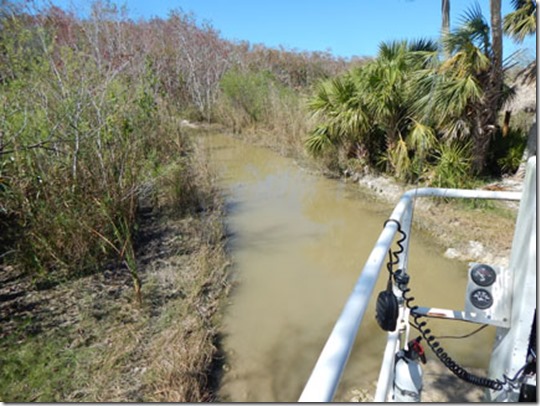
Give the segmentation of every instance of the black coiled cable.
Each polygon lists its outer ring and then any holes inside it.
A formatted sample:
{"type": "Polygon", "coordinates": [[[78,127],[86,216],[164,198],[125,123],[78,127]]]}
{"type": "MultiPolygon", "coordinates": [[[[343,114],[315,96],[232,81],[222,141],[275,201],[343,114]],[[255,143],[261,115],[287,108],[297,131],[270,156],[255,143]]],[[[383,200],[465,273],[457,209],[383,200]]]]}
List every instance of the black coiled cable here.
{"type": "Polygon", "coordinates": [[[419,321],[423,316],[417,313],[418,306],[411,306],[410,302],[414,300],[414,297],[408,297],[407,294],[411,290],[407,288],[402,290],[403,297],[406,305],[409,309],[414,321],[412,324],[421,334],[430,348],[440,361],[455,375],[466,382],[479,386],[488,388],[493,390],[500,391],[509,380],[504,375],[505,381],[495,380],[488,378],[475,375],[469,372],[453,360],[441,346],[434,335],[431,335],[431,330],[423,328],[427,325],[427,321],[419,321]]]}
{"type": "Polygon", "coordinates": [[[393,222],[397,225],[397,232],[401,235],[400,239],[395,242],[399,249],[396,251],[389,250],[389,254],[390,258],[389,262],[387,264],[387,268],[389,272],[393,275],[393,267],[399,264],[399,256],[403,253],[405,249],[403,243],[407,237],[406,233],[401,229],[401,225],[399,221],[393,219],[389,219],[384,222],[384,228],[388,223],[393,222]]]}
{"type": "Polygon", "coordinates": [[[430,348],[437,357],[454,375],[463,380],[474,385],[491,389],[496,391],[500,391],[507,385],[514,388],[519,384],[518,379],[528,364],[527,364],[518,371],[512,379],[503,374],[503,380],[495,380],[485,377],[481,377],[471,373],[461,366],[451,358],[441,346],[436,337],[431,334],[431,329],[424,329],[428,322],[419,320],[424,316],[417,313],[418,306],[410,304],[415,299],[406,295],[410,292],[410,288],[406,287],[408,281],[408,277],[404,279],[402,271],[398,269],[395,273],[392,268],[399,263],[399,257],[404,251],[404,247],[403,243],[407,237],[406,233],[402,230],[399,221],[393,219],[389,219],[384,223],[385,227],[388,222],[395,222],[397,225],[397,232],[402,236],[396,243],[399,248],[396,252],[389,251],[389,260],[387,264],[387,268],[391,275],[393,275],[401,291],[404,302],[414,320],[412,324],[421,334],[430,348]]]}

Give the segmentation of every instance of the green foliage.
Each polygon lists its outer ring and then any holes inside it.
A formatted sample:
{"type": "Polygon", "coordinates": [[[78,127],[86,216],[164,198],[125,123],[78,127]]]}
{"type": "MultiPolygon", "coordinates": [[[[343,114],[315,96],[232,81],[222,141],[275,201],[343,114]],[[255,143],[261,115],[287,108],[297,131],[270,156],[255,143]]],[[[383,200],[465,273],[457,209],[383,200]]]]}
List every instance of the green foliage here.
{"type": "Polygon", "coordinates": [[[524,151],[526,147],[527,139],[527,133],[517,127],[516,129],[510,129],[507,135],[503,137],[502,132],[497,132],[497,133],[491,143],[488,158],[488,165],[492,174],[499,176],[506,174],[514,174],[519,167],[522,161],[524,151]]]}
{"type": "Polygon", "coordinates": [[[336,78],[328,80],[319,86],[308,104],[316,122],[306,142],[306,148],[312,155],[322,156],[324,151],[339,155],[352,144],[359,144],[369,158],[367,162],[404,181],[414,182],[431,174],[433,183],[462,187],[467,185],[471,176],[480,176],[491,170],[494,174],[510,170],[518,161],[519,150],[508,144],[500,145],[505,151],[497,152],[496,164],[486,165],[489,146],[498,124],[498,111],[512,92],[509,87],[492,79],[499,68],[494,65],[489,26],[478,6],[474,6],[462,17],[459,28],[445,34],[442,41],[446,59],[441,61],[436,45],[428,41],[394,41],[381,44],[375,59],[336,78]],[[368,142],[375,137],[384,136],[384,144],[368,142]],[[453,162],[457,165],[455,169],[450,168],[453,162]]]}
{"type": "Polygon", "coordinates": [[[366,114],[366,110],[358,96],[358,91],[353,75],[348,74],[319,84],[315,95],[308,103],[309,108],[321,121],[308,137],[305,144],[308,151],[315,155],[320,155],[324,150],[332,145],[337,146],[352,142],[358,142],[370,130],[366,114]]]}
{"type": "Polygon", "coordinates": [[[262,142],[267,145],[271,145],[278,148],[284,153],[301,150],[300,141],[306,131],[306,115],[302,94],[285,85],[275,77],[274,73],[266,70],[256,71],[235,67],[227,72],[220,81],[221,93],[214,110],[214,119],[232,129],[236,133],[249,132],[254,137],[258,134],[263,138],[262,142]]]}
{"type": "MultiPolygon", "coordinates": [[[[482,111],[497,111],[499,106],[487,104],[490,66],[489,28],[477,9],[471,9],[458,28],[444,39],[450,58],[439,62],[436,45],[428,41],[395,41],[381,44],[378,57],[341,75],[328,78],[331,72],[340,72],[340,61],[330,61],[326,55],[301,55],[265,49],[235,48],[244,58],[231,70],[230,48],[209,25],[199,26],[190,16],[174,12],[169,20],[158,20],[140,25],[127,22],[115,8],[95,3],[90,20],[82,21],[53,9],[28,15],[16,8],[0,12],[0,118],[2,122],[0,145],[0,246],[5,254],[0,261],[22,264],[41,278],[57,280],[97,269],[103,263],[113,260],[126,263],[136,278],[131,244],[136,226],[138,197],[149,180],[169,164],[176,164],[174,173],[169,173],[173,200],[191,209],[204,209],[204,196],[198,196],[191,178],[189,151],[177,119],[179,109],[214,118],[239,132],[245,129],[264,129],[264,136],[284,149],[291,149],[305,140],[305,149],[337,167],[354,159],[364,164],[383,169],[400,179],[413,182],[431,172],[438,185],[448,176],[450,184],[458,185],[469,165],[465,153],[472,138],[479,146],[494,124],[483,119],[482,111]],[[200,81],[214,67],[207,61],[220,61],[210,87],[200,81]],[[303,98],[308,86],[325,77],[306,104],[303,98]]],[[[489,168],[500,173],[512,172],[522,147],[514,135],[505,140],[494,140],[489,168]]]]}
{"type": "Polygon", "coordinates": [[[306,141],[306,147],[310,153],[320,155],[324,149],[339,148],[353,144],[365,151],[362,158],[374,165],[384,164],[387,171],[402,179],[412,180],[418,175],[421,165],[429,152],[437,143],[435,132],[428,122],[423,122],[416,117],[415,102],[420,96],[420,74],[436,50],[435,44],[421,40],[416,42],[398,41],[381,44],[378,58],[339,77],[322,83],[309,103],[309,107],[318,123],[306,141]]]}
{"type": "MultiPolygon", "coordinates": [[[[3,125],[0,147],[0,227],[3,231],[0,241],[3,262],[21,265],[33,273],[38,284],[44,280],[52,282],[93,271],[111,260],[126,264],[133,278],[137,292],[138,281],[133,248],[133,234],[136,227],[139,194],[160,166],[168,165],[186,153],[185,146],[169,107],[173,102],[160,91],[160,73],[146,57],[126,60],[121,50],[116,50],[108,19],[115,17],[115,10],[106,10],[107,17],[94,17],[92,32],[98,36],[74,35],[70,42],[63,38],[62,24],[55,25],[52,20],[30,19],[27,15],[14,13],[2,20],[3,28],[0,43],[5,64],[0,66],[0,115],[3,125]]],[[[69,25],[74,32],[82,33],[79,23],[65,17],[63,24],[69,25]]]]}
{"type": "Polygon", "coordinates": [[[331,136],[330,129],[328,125],[320,124],[312,131],[306,139],[305,144],[306,149],[314,156],[319,156],[325,151],[329,150],[334,144],[331,136]]]}
{"type": "Polygon", "coordinates": [[[397,179],[406,180],[409,176],[411,172],[411,160],[409,156],[407,145],[403,139],[399,138],[394,147],[388,151],[387,155],[383,159],[388,163],[386,168],[390,167],[392,172],[397,179]]]}
{"type": "Polygon", "coordinates": [[[224,96],[235,110],[239,110],[247,115],[251,124],[257,123],[263,121],[267,116],[268,103],[271,89],[275,84],[270,74],[266,72],[248,72],[244,73],[237,69],[231,69],[225,74],[221,80],[220,85],[224,96]]]}
{"type": "Polygon", "coordinates": [[[521,42],[528,36],[534,34],[536,31],[536,3],[528,0],[512,0],[514,11],[505,16],[503,23],[503,28],[506,33],[514,38],[514,40],[521,42]]]}
{"type": "MultiPolygon", "coordinates": [[[[32,337],[21,343],[10,345],[10,350],[0,352],[0,364],[2,368],[2,378],[0,382],[0,400],[4,402],[55,402],[62,401],[67,393],[72,389],[73,377],[77,367],[77,357],[75,351],[69,348],[69,343],[66,339],[58,337],[54,340],[41,339],[37,337],[32,337]]],[[[3,342],[3,347],[7,346],[7,342],[3,342]]]]}
{"type": "Polygon", "coordinates": [[[431,170],[428,176],[428,181],[431,186],[445,188],[466,188],[472,186],[472,180],[469,174],[471,162],[470,153],[470,146],[457,143],[451,143],[449,144],[440,144],[436,154],[436,161],[431,170]]]}

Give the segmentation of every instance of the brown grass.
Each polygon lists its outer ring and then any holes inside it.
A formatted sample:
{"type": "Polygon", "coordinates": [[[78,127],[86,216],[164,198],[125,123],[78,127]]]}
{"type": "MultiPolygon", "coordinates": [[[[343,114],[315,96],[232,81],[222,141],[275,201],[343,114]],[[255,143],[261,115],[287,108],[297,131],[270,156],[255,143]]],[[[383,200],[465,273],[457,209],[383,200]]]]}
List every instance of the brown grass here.
{"type": "Polygon", "coordinates": [[[214,323],[223,291],[228,291],[227,275],[223,266],[224,260],[222,248],[213,249],[206,247],[199,252],[190,267],[197,276],[192,282],[193,289],[191,293],[178,307],[178,316],[173,319],[168,327],[153,338],[148,351],[148,367],[152,372],[149,382],[148,400],[160,402],[204,402],[216,400],[216,390],[212,377],[215,358],[219,355],[220,350],[216,344],[218,333],[214,323]]]}
{"type": "Polygon", "coordinates": [[[47,360],[38,360],[45,364],[36,366],[43,376],[23,385],[15,375],[13,383],[3,382],[0,386],[0,399],[7,401],[59,401],[114,402],[172,401],[191,402],[215,400],[219,376],[220,350],[219,310],[222,299],[229,293],[228,260],[224,249],[221,200],[200,148],[194,146],[180,167],[171,168],[156,180],[141,205],[139,228],[134,241],[137,271],[142,284],[142,302],[138,302],[134,296],[133,281],[127,268],[113,264],[99,272],[68,281],[63,284],[41,289],[32,288],[31,280],[27,276],[17,275],[14,269],[1,277],[7,290],[0,287],[0,294],[14,293],[0,307],[1,320],[10,320],[0,337],[0,350],[6,355],[0,358],[0,368],[2,359],[17,366],[23,358],[16,354],[17,347],[31,343],[32,352],[49,351],[69,360],[62,364],[62,376],[70,377],[61,384],[51,382],[45,390],[42,386],[53,371],[46,365],[47,360]],[[28,326],[16,320],[26,320],[26,309],[32,309],[32,321],[28,326]],[[182,175],[186,177],[179,188],[175,182],[182,175]]]}

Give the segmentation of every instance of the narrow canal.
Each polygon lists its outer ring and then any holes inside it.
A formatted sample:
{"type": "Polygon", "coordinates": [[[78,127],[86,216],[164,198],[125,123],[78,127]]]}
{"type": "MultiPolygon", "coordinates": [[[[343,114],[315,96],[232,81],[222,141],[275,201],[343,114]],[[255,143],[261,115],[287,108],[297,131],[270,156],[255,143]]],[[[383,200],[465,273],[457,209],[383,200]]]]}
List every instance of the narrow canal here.
{"type": "MultiPolygon", "coordinates": [[[[232,402],[296,402],[326,340],[393,207],[377,202],[357,186],[307,173],[290,160],[265,149],[252,146],[226,136],[209,136],[206,145],[225,192],[228,211],[227,226],[231,234],[230,243],[236,283],[225,317],[225,348],[227,360],[220,395],[221,400],[232,402]]],[[[409,270],[412,277],[410,286],[417,305],[463,309],[467,264],[443,258],[441,249],[420,232],[415,232],[411,241],[409,270]]],[[[355,388],[373,392],[387,335],[375,323],[373,300],[363,323],[336,396],[335,401],[349,401],[355,388]]],[[[470,366],[487,368],[491,343],[489,332],[482,332],[466,340],[448,340],[444,346],[452,356],[470,366]]],[[[435,320],[431,324],[438,335],[463,334],[476,326],[435,320]]],[[[380,278],[375,294],[385,286],[386,274],[380,278]]],[[[428,358],[435,358],[427,349],[428,358]]]]}

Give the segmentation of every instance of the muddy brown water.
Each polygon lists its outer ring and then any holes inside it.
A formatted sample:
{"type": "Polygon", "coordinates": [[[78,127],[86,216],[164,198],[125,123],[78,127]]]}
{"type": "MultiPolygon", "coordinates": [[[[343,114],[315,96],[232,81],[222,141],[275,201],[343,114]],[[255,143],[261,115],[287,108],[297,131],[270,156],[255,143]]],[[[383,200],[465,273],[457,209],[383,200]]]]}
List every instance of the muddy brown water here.
{"type": "MultiPolygon", "coordinates": [[[[290,159],[282,157],[266,149],[249,145],[225,135],[209,136],[205,143],[226,194],[227,219],[236,285],[224,318],[226,363],[219,396],[225,402],[296,402],[339,315],[393,207],[376,201],[357,186],[307,173],[290,159]]],[[[416,298],[414,304],[463,310],[467,264],[442,257],[443,248],[434,244],[431,238],[417,231],[411,237],[409,268],[412,293],[416,298]]],[[[334,401],[349,401],[354,390],[374,391],[386,338],[374,319],[374,299],[363,321],[334,401]]],[[[443,340],[444,347],[456,360],[469,367],[484,368],[488,366],[493,333],[487,329],[465,340],[443,340]]],[[[430,326],[436,335],[456,335],[471,332],[477,325],[458,322],[432,320],[430,326]]],[[[387,276],[383,269],[373,296],[384,288],[387,276]]],[[[427,358],[436,359],[427,348],[427,358]]]]}

